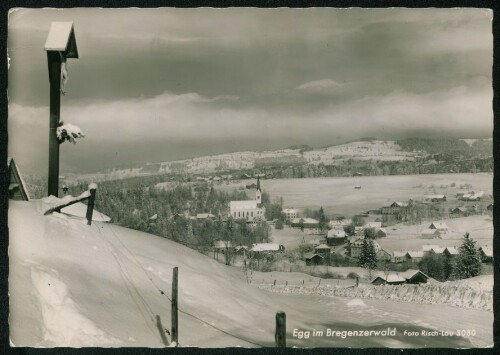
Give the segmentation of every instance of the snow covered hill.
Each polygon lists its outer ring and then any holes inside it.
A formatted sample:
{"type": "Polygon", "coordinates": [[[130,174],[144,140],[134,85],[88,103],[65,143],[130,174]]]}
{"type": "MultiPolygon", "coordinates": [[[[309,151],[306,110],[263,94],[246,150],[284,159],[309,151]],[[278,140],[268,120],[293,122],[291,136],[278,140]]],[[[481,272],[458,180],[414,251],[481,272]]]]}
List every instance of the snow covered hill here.
{"type": "Polygon", "coordinates": [[[282,295],[261,290],[246,283],[241,269],[224,265],[181,245],[162,238],[101,222],[94,222],[89,227],[82,218],[56,213],[44,217],[37,208],[37,201],[9,201],[9,253],[10,339],[13,346],[46,347],[63,346],[80,347],[84,346],[117,347],[128,346],[161,347],[168,345],[171,337],[164,331],[170,329],[170,293],[173,266],[179,267],[179,346],[218,347],[245,346],[274,346],[275,314],[279,309],[287,313],[287,346],[326,347],[457,347],[488,346],[491,342],[492,313],[479,310],[464,310],[442,305],[419,305],[413,308],[409,302],[399,306],[395,302],[380,300],[365,300],[363,308],[348,305],[349,298],[302,295],[282,295]],[[396,337],[337,338],[317,337],[306,339],[293,337],[293,329],[386,329],[394,326],[401,330],[396,337]],[[477,336],[469,339],[458,337],[437,337],[427,338],[403,336],[402,329],[420,330],[425,329],[453,330],[455,324],[465,324],[477,330],[477,336]],[[453,321],[448,320],[451,313],[453,321]]]}
{"type": "Polygon", "coordinates": [[[289,165],[298,163],[316,165],[322,163],[326,165],[335,165],[348,159],[359,160],[412,160],[422,152],[405,152],[395,141],[367,140],[366,141],[352,142],[323,148],[304,151],[300,149],[285,149],[273,151],[255,152],[251,151],[228,153],[210,156],[199,157],[175,161],[147,164],[141,167],[125,169],[114,169],[109,172],[86,174],[75,176],[67,175],[68,182],[74,179],[94,181],[111,180],[132,177],[168,173],[211,174],[223,170],[237,170],[257,168],[261,165],[276,162],[289,165]]]}

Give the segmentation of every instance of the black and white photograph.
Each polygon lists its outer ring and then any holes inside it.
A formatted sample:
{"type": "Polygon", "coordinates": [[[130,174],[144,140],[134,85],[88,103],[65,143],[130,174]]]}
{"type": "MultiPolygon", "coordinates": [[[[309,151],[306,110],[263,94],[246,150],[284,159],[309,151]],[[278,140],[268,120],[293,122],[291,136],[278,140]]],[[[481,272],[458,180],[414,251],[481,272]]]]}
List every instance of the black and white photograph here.
{"type": "Polygon", "coordinates": [[[8,246],[9,338],[11,347],[275,348],[489,348],[493,346],[493,159],[493,10],[482,8],[159,8],[12,8],[8,14],[8,246]]]}

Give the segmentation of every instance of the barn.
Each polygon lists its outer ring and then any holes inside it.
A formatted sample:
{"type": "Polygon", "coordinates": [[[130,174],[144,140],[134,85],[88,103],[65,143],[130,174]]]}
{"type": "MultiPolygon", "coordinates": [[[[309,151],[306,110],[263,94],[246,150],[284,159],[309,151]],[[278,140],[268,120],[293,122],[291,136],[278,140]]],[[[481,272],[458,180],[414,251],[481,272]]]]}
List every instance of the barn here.
{"type": "Polygon", "coordinates": [[[305,255],[305,259],[306,265],[319,265],[323,263],[323,258],[321,255],[313,253],[311,253],[305,255]]]}

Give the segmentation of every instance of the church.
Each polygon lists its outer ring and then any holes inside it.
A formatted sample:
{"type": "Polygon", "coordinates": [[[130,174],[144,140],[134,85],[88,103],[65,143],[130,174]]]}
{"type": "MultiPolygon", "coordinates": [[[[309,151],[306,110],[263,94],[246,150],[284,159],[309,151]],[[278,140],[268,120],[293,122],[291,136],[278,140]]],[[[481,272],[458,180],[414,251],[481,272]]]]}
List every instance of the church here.
{"type": "Polygon", "coordinates": [[[254,200],[234,201],[230,201],[229,208],[230,206],[230,217],[237,219],[246,219],[248,222],[265,221],[265,207],[262,206],[262,193],[260,185],[260,180],[258,176],[257,181],[257,185],[254,200]]]}

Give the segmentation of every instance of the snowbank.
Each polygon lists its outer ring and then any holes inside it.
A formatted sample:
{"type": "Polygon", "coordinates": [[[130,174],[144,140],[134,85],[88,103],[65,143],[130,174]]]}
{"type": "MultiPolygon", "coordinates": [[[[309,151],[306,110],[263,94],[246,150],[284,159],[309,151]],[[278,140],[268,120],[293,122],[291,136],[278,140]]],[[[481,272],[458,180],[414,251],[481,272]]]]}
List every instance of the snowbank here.
{"type": "Polygon", "coordinates": [[[54,209],[58,207],[63,206],[69,203],[76,201],[80,201],[81,199],[90,197],[90,191],[85,191],[77,197],[71,195],[67,195],[62,198],[58,198],[52,195],[44,198],[38,201],[39,202],[37,207],[39,211],[43,214],[45,214],[54,209]]]}
{"type": "Polygon", "coordinates": [[[400,285],[395,285],[348,287],[322,286],[310,287],[312,286],[276,285],[276,286],[264,284],[257,285],[258,288],[279,293],[308,294],[313,294],[327,296],[331,296],[382,299],[406,302],[422,303],[427,304],[444,304],[459,307],[480,309],[490,311],[493,309],[493,290],[474,289],[470,287],[443,283],[444,284],[400,285]]]}

